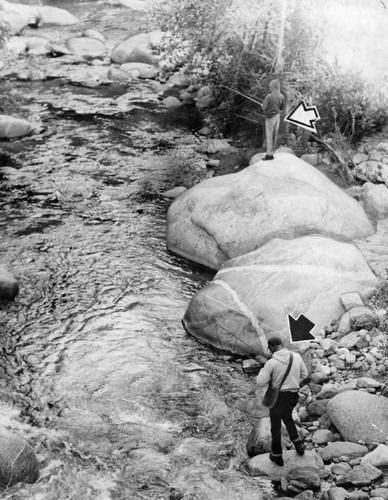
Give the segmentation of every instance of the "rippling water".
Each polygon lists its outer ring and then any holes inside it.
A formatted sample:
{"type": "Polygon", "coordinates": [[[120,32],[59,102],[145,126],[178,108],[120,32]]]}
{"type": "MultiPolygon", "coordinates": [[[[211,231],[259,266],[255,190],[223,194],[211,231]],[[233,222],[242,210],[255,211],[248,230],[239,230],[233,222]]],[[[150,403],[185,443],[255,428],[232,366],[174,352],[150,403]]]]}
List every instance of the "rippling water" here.
{"type": "MultiPolygon", "coordinates": [[[[2,342],[14,372],[14,386],[40,430],[33,438],[44,478],[34,486],[15,486],[7,498],[53,499],[168,498],[174,486],[193,493],[192,498],[209,498],[209,488],[213,499],[256,498],[258,485],[243,472],[244,439],[249,429],[250,380],[240,372],[240,364],[226,363],[223,356],[202,347],[184,333],[180,321],[191,297],[212,275],[168,253],[165,244],[166,203],[159,199],[142,202],[129,195],[131,186],[143,178],[152,178],[169,159],[157,145],[190,134],[188,126],[197,119],[190,110],[179,116],[160,111],[156,104],[141,98],[135,112],[121,118],[73,115],[44,104],[60,96],[110,97],[130,91],[136,96],[153,94],[153,84],[86,89],[55,81],[26,83],[17,80],[0,82],[0,90],[8,99],[9,110],[20,115],[35,116],[47,129],[44,135],[2,144],[12,165],[24,176],[15,183],[0,182],[1,260],[19,279],[21,291],[17,300],[0,311],[2,342]]],[[[144,26],[140,13],[99,2],[56,2],[57,6],[66,7],[84,20],[82,27],[95,27],[117,42],[144,26]]]]}

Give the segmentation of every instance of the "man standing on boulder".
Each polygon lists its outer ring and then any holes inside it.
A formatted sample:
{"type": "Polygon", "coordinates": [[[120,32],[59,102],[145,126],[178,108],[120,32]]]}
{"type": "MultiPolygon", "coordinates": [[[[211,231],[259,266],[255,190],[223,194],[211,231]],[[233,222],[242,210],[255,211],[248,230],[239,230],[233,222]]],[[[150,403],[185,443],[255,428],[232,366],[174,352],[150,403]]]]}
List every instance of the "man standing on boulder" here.
{"type": "Polygon", "coordinates": [[[280,92],[280,87],[279,80],[275,79],[269,83],[270,94],[267,95],[263,101],[262,108],[265,115],[266,154],[263,160],[273,160],[275,156],[273,156],[277,143],[280,120],[280,113],[284,108],[285,98],[280,92]]]}
{"type": "Polygon", "coordinates": [[[261,370],[257,378],[257,382],[259,386],[265,386],[269,384],[274,388],[281,388],[275,405],[270,409],[270,413],[272,444],[269,458],[275,463],[280,466],[284,465],[282,454],[281,433],[281,422],[283,421],[286,427],[291,440],[299,456],[304,454],[304,445],[299,435],[294,421],[292,416],[292,412],[298,401],[298,392],[301,382],[309,376],[307,369],[300,355],[292,352],[283,347],[282,339],[278,337],[271,337],[268,341],[268,348],[272,354],[272,358],[266,362],[265,366],[261,370]],[[289,374],[285,377],[287,370],[289,374]]]}

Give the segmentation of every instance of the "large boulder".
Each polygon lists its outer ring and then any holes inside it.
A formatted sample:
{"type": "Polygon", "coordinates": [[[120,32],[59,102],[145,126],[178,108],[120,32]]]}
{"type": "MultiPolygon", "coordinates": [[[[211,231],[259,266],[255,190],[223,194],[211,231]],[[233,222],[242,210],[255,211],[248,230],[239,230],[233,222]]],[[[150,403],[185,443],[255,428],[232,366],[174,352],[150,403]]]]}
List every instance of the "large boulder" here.
{"type": "Polygon", "coordinates": [[[156,30],[148,33],[142,33],[133,36],[118,45],[112,50],[111,57],[113,62],[121,64],[129,62],[139,62],[148,64],[152,64],[155,62],[155,58],[152,52],[151,45],[158,45],[163,35],[161,31],[156,30]]]}
{"type": "Polygon", "coordinates": [[[70,51],[75,55],[87,58],[103,58],[106,53],[106,48],[105,44],[101,41],[95,38],[79,37],[74,37],[67,40],[67,46],[70,51]]]}
{"type": "Polygon", "coordinates": [[[316,169],[293,155],[285,153],[278,153],[272,162],[261,161],[248,167],[239,173],[221,176],[209,179],[193,187],[171,204],[168,213],[168,222],[167,245],[170,250],[184,257],[214,269],[219,269],[223,263],[232,258],[255,250],[274,237],[293,238],[308,234],[320,234],[347,241],[368,236],[374,233],[372,225],[361,206],[316,169]]]}
{"type": "Polygon", "coordinates": [[[14,276],[3,267],[0,266],[0,302],[3,301],[13,300],[16,296],[18,294],[19,288],[18,284],[14,276]]]}
{"type": "MultiPolygon", "coordinates": [[[[268,353],[266,339],[274,334],[281,335],[285,343],[289,344],[288,314],[296,318],[302,313],[316,324],[316,330],[323,328],[342,315],[344,310],[339,297],[347,291],[362,291],[365,287],[376,286],[377,279],[369,268],[361,252],[352,243],[343,243],[321,236],[306,236],[292,240],[274,239],[256,251],[228,261],[209,284],[195,294],[190,303],[183,319],[184,324],[188,332],[202,342],[222,350],[240,354],[268,353]]],[[[177,200],[186,196],[185,192],[177,200]]]]}
{"type": "Polygon", "coordinates": [[[68,11],[64,9],[46,5],[47,6],[38,6],[37,9],[38,9],[39,19],[41,24],[53,24],[62,26],[69,25],[73,25],[79,23],[79,19],[68,11]]]}
{"type": "Polygon", "coordinates": [[[0,115],[0,138],[12,138],[21,137],[25,136],[29,134],[33,131],[33,127],[31,123],[26,120],[12,117],[7,115],[0,115]]]}
{"type": "Polygon", "coordinates": [[[388,188],[383,184],[378,184],[378,185],[367,182],[364,186],[364,207],[368,214],[377,219],[383,219],[388,217],[388,188]]]}
{"type": "Polygon", "coordinates": [[[38,479],[39,474],[38,463],[35,454],[28,442],[5,429],[0,427],[0,489],[9,487],[21,481],[32,483],[38,479]]]}
{"type": "Polygon", "coordinates": [[[339,394],[329,401],[327,408],[328,414],[333,423],[345,440],[356,442],[361,440],[367,443],[385,443],[388,435],[388,399],[384,397],[371,394],[367,392],[359,391],[347,391],[339,394]]]}

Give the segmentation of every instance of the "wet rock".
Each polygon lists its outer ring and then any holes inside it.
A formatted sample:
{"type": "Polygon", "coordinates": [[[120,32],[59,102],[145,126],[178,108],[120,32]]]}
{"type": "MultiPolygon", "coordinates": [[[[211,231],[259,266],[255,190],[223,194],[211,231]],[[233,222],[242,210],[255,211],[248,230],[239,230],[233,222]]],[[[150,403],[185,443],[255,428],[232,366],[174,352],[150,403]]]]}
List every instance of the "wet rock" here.
{"type": "Polygon", "coordinates": [[[307,450],[303,456],[300,456],[296,454],[295,450],[288,450],[283,453],[284,462],[284,466],[280,467],[273,463],[269,458],[269,454],[262,454],[250,459],[247,465],[249,472],[252,476],[257,476],[264,475],[269,477],[273,481],[279,481],[290,471],[298,467],[313,467],[318,469],[323,468],[323,462],[320,456],[313,450],[307,450]]]}
{"type": "Polygon", "coordinates": [[[345,440],[356,442],[360,439],[367,443],[380,443],[384,442],[388,433],[388,402],[386,398],[361,391],[347,391],[339,394],[329,401],[327,408],[328,413],[333,423],[345,440]]]}
{"type": "Polygon", "coordinates": [[[242,364],[242,368],[244,372],[250,375],[257,375],[262,367],[263,366],[254,359],[245,359],[242,364]]]}
{"type": "Polygon", "coordinates": [[[388,215],[388,187],[382,184],[377,185],[367,182],[364,186],[364,208],[368,214],[372,217],[376,219],[385,219],[388,215]]]}
{"type": "Polygon", "coordinates": [[[67,40],[67,46],[70,51],[75,55],[81,57],[89,59],[98,58],[103,58],[106,53],[106,48],[105,44],[101,41],[97,39],[93,38],[81,37],[74,37],[67,40]]]}
{"type": "Polygon", "coordinates": [[[341,487],[331,487],[327,492],[327,500],[345,500],[348,496],[348,491],[345,489],[341,487]]]}
{"type": "Polygon", "coordinates": [[[348,293],[341,295],[340,300],[345,309],[345,311],[348,311],[354,307],[360,306],[364,306],[363,302],[359,294],[355,292],[348,292],[348,293]]]}
{"type": "Polygon", "coordinates": [[[114,48],[111,54],[112,61],[120,64],[132,62],[136,62],[148,64],[152,64],[155,62],[155,58],[152,53],[151,46],[160,44],[161,39],[164,34],[160,31],[156,30],[148,33],[142,33],[131,37],[114,48]]]}
{"type": "Polygon", "coordinates": [[[98,31],[93,29],[86,29],[83,33],[82,37],[86,37],[91,39],[95,39],[99,40],[105,44],[105,42],[106,40],[104,35],[98,31]]]}
{"type": "Polygon", "coordinates": [[[321,480],[318,469],[314,467],[308,466],[303,466],[294,468],[288,471],[283,480],[281,484],[283,491],[297,492],[305,490],[309,490],[316,491],[320,489],[321,480]]]}
{"type": "Polygon", "coordinates": [[[130,62],[121,65],[120,69],[126,72],[135,77],[143,79],[154,79],[159,74],[159,70],[153,66],[149,64],[138,62],[130,62]]]}
{"type": "Polygon", "coordinates": [[[331,431],[326,429],[320,429],[316,431],[315,431],[312,437],[312,442],[316,444],[320,444],[320,445],[329,443],[330,442],[334,439],[333,435],[331,431]]]}
{"type": "Polygon", "coordinates": [[[0,115],[0,138],[12,138],[21,137],[25,136],[29,134],[33,131],[33,127],[31,123],[26,120],[12,117],[7,115],[0,115]]]}
{"type": "Polygon", "coordinates": [[[378,327],[379,323],[379,319],[375,312],[370,309],[366,307],[353,307],[349,312],[350,326],[352,330],[359,330],[363,329],[370,330],[374,327],[378,327]]]}
{"type": "Polygon", "coordinates": [[[0,489],[9,487],[20,482],[34,483],[38,479],[39,475],[38,463],[33,450],[28,442],[5,429],[0,427],[0,489]]]}
{"type": "Polygon", "coordinates": [[[377,467],[383,467],[388,466],[388,446],[383,444],[379,444],[373,451],[364,456],[361,460],[361,465],[371,465],[377,467]]]}
{"type": "Polygon", "coordinates": [[[162,193],[162,197],[163,196],[170,199],[174,199],[181,195],[181,194],[187,190],[187,188],[183,186],[178,186],[174,188],[169,190],[162,193]]]}
{"type": "Polygon", "coordinates": [[[107,75],[110,80],[121,81],[131,81],[133,78],[133,76],[119,68],[111,67],[108,72],[108,75],[107,75]]]}
{"type": "Polygon", "coordinates": [[[5,267],[0,266],[0,301],[6,301],[13,300],[19,292],[19,286],[16,280],[13,275],[4,268],[5,267]]]}
{"type": "MultiPolygon", "coordinates": [[[[253,457],[257,455],[269,452],[271,449],[271,426],[269,417],[264,417],[259,419],[255,425],[253,426],[248,438],[246,445],[247,453],[249,457],[253,457]]],[[[286,428],[282,422],[282,442],[284,446],[290,445],[291,443],[286,428]]]]}
{"type": "Polygon", "coordinates": [[[319,455],[320,455],[324,462],[329,462],[334,459],[338,459],[339,457],[346,456],[350,458],[356,458],[364,456],[368,453],[368,447],[352,442],[345,441],[343,442],[338,441],[336,442],[330,443],[325,447],[318,450],[319,455]]]}
{"type": "Polygon", "coordinates": [[[173,96],[166,97],[168,98],[163,99],[163,104],[168,108],[174,108],[182,106],[180,100],[173,96]]]}
{"type": "Polygon", "coordinates": [[[346,485],[348,484],[356,487],[367,486],[371,484],[375,481],[383,476],[383,472],[375,467],[368,465],[363,466],[356,466],[339,480],[338,480],[337,484],[346,485]]]}

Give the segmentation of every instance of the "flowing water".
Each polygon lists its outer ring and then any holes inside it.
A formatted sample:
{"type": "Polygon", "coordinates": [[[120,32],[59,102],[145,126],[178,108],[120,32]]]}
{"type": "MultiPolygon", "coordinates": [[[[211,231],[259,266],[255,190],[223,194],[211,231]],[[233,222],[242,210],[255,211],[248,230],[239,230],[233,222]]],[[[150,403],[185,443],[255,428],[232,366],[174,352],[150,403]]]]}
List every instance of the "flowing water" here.
{"type": "MultiPolygon", "coordinates": [[[[240,364],[199,345],[185,334],[180,322],[191,296],[213,275],[166,252],[165,238],[167,203],[159,198],[141,200],[130,195],[132,185],[153,177],[168,160],[168,151],[162,148],[190,135],[190,128],[198,126],[198,117],[190,110],[177,115],[162,110],[155,99],[155,85],[149,82],[120,86],[81,87],[58,80],[31,82],[9,79],[0,81],[0,90],[10,110],[20,116],[34,116],[46,132],[22,140],[2,143],[2,165],[16,167],[18,175],[0,180],[0,261],[19,278],[20,293],[16,301],[0,309],[3,358],[0,367],[2,396],[12,400],[36,426],[28,432],[40,462],[41,480],[34,485],[16,485],[7,492],[7,499],[123,499],[142,498],[239,499],[260,498],[258,482],[244,473],[245,439],[252,422],[252,380],[241,372],[240,364]],[[129,114],[118,117],[62,110],[52,103],[75,97],[86,99],[87,105],[131,92],[137,102],[129,114]]],[[[80,17],[83,25],[66,29],[74,33],[89,26],[98,29],[116,43],[142,28],[142,14],[104,2],[55,2],[80,17]]]]}

